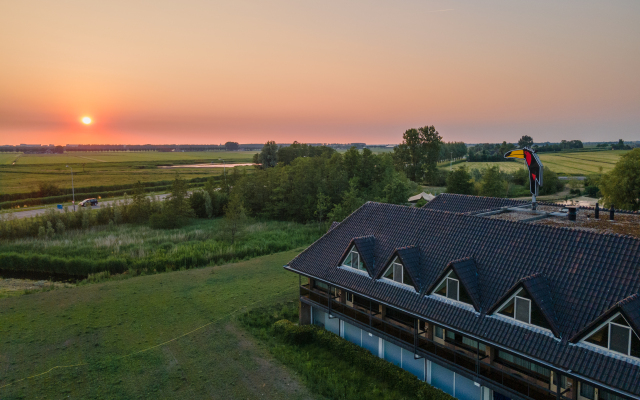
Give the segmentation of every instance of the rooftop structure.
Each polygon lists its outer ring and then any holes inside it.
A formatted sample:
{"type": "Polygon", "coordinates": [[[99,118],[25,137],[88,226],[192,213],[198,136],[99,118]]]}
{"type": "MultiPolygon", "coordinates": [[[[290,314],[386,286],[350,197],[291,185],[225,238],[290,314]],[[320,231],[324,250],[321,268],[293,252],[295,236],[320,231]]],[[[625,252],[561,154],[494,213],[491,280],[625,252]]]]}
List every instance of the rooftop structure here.
{"type": "Polygon", "coordinates": [[[488,398],[599,400],[640,397],[640,239],[629,232],[640,224],[639,215],[615,212],[614,221],[608,221],[609,212],[602,212],[596,222],[593,209],[576,209],[575,222],[569,219],[572,209],[564,206],[539,203],[536,211],[531,209],[531,202],[446,194],[438,196],[422,208],[366,203],[284,267],[309,280],[301,285],[301,323],[316,323],[392,362],[458,398],[484,400],[488,398]]]}

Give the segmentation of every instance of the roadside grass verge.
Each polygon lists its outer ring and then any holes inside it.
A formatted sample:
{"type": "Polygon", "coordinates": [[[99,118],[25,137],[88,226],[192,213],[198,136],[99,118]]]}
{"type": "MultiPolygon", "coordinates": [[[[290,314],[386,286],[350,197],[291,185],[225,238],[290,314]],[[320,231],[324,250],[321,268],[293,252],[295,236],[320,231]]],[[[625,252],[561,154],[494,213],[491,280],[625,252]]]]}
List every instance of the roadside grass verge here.
{"type": "Polygon", "coordinates": [[[265,344],[273,356],[288,367],[297,372],[311,391],[331,399],[369,400],[380,399],[418,399],[453,400],[451,396],[421,381],[413,375],[330,332],[312,325],[300,326],[293,324],[298,322],[298,302],[294,301],[254,309],[240,315],[239,320],[247,330],[265,344]]]}
{"type": "Polygon", "coordinates": [[[298,295],[298,278],[281,267],[298,254],[297,250],[221,266],[146,276],[135,279],[119,280],[0,299],[0,399],[60,398],[104,399],[113,398],[155,398],[296,399],[313,397],[301,386],[295,384],[278,363],[274,364],[271,356],[253,343],[251,337],[234,328],[233,316],[249,308],[294,300],[298,295]],[[56,369],[45,375],[20,381],[24,378],[47,371],[58,365],[72,365],[87,363],[79,367],[56,369]],[[177,337],[181,337],[165,345],[131,355],[177,337]],[[208,323],[212,323],[186,336],[180,336],[208,323]]]}
{"type": "Polygon", "coordinates": [[[135,275],[223,264],[293,249],[308,245],[325,233],[325,227],[315,224],[301,224],[277,221],[255,222],[249,223],[233,245],[224,229],[222,219],[205,220],[197,219],[184,228],[169,230],[155,230],[145,226],[128,224],[112,227],[94,227],[87,230],[70,230],[50,237],[30,238],[0,241],[0,272],[57,274],[71,277],[84,278],[91,274],[107,271],[112,274],[125,272],[135,275]]]}

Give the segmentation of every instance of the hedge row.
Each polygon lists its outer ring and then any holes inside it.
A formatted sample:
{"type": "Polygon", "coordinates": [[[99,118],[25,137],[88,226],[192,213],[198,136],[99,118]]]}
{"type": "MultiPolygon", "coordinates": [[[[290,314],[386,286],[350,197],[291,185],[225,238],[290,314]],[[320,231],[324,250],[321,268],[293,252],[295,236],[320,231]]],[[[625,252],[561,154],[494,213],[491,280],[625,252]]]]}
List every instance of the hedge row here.
{"type": "Polygon", "coordinates": [[[96,260],[89,260],[81,258],[63,258],[46,255],[36,254],[0,253],[0,272],[9,272],[30,273],[30,272],[58,274],[71,276],[84,277],[97,272],[108,271],[112,273],[122,273],[128,269],[127,263],[124,259],[111,258],[96,260]]]}
{"type": "Polygon", "coordinates": [[[312,325],[296,325],[287,320],[279,320],[273,326],[273,331],[286,342],[295,345],[307,345],[311,344],[329,350],[337,356],[348,360],[361,368],[376,379],[387,383],[394,389],[415,394],[417,399],[444,400],[453,400],[451,396],[440,390],[420,380],[416,376],[373,354],[367,350],[339,337],[331,332],[312,325]]]}

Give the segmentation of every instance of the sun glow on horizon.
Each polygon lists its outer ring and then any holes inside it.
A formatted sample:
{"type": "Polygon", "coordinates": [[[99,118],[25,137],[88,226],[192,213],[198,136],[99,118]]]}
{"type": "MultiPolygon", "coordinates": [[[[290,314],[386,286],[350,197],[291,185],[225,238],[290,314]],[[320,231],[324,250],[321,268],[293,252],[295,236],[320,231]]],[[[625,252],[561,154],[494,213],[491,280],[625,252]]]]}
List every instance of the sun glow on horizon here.
{"type": "Polygon", "coordinates": [[[90,117],[86,116],[84,117],[82,117],[81,120],[83,124],[88,125],[92,123],[92,119],[90,117]]]}

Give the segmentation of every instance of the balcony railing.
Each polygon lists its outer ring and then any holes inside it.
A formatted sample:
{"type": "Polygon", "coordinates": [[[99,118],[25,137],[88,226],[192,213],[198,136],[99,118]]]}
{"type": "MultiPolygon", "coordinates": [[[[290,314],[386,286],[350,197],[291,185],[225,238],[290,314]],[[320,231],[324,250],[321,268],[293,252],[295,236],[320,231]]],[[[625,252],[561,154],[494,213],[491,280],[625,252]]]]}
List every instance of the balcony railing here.
{"type": "MultiPolygon", "coordinates": [[[[546,400],[557,399],[559,395],[548,388],[539,385],[535,379],[526,375],[518,373],[504,366],[489,364],[488,357],[479,353],[473,354],[467,349],[462,350],[451,344],[445,345],[421,336],[412,328],[396,321],[389,321],[380,316],[378,310],[368,310],[352,307],[339,301],[339,297],[333,296],[330,302],[328,293],[312,289],[307,284],[300,287],[300,295],[330,310],[335,313],[368,326],[385,336],[394,338],[414,347],[415,353],[426,352],[439,359],[462,368],[472,374],[486,379],[494,383],[518,393],[523,396],[537,400],[546,400]]],[[[561,395],[560,399],[567,400],[571,399],[561,395]]]]}

